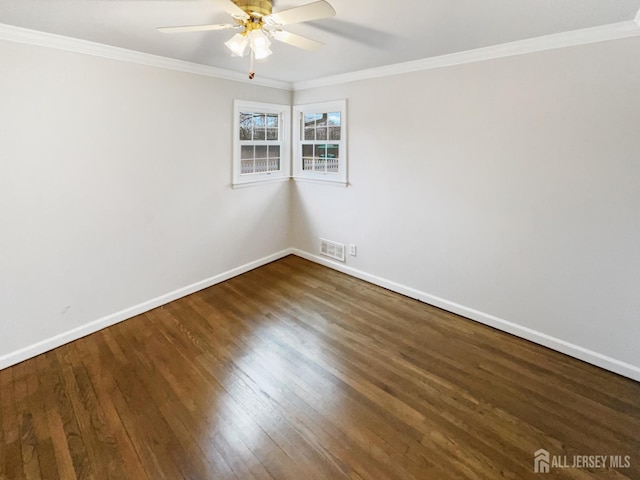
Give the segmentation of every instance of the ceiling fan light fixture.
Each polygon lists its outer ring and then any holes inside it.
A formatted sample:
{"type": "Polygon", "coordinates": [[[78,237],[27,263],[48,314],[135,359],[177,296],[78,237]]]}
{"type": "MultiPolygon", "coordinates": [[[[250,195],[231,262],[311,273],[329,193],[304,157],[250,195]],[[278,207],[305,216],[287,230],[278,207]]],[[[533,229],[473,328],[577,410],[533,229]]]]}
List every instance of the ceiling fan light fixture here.
{"type": "Polygon", "coordinates": [[[254,51],[256,61],[257,60],[263,59],[269,56],[273,53],[267,46],[266,48],[257,50],[258,51],[254,51]]]}
{"type": "Polygon", "coordinates": [[[253,79],[255,75],[253,70],[254,60],[261,60],[273,54],[270,47],[272,39],[309,51],[315,51],[322,47],[323,43],[280,29],[280,26],[323,19],[334,16],[336,12],[326,0],[316,0],[304,5],[273,13],[272,6],[274,0],[212,0],[233,17],[235,23],[221,24],[193,25],[166,27],[157,27],[161,33],[197,32],[218,30],[235,29],[241,31],[224,43],[233,56],[244,57],[250,49],[250,63],[249,78],[253,79]]]}
{"type": "Polygon", "coordinates": [[[236,33],[229,41],[225,42],[225,46],[231,51],[233,56],[243,57],[245,55],[246,49],[249,44],[249,41],[246,36],[239,33],[236,33]]]}
{"type": "Polygon", "coordinates": [[[271,43],[266,34],[261,29],[257,29],[249,32],[248,36],[250,46],[257,60],[265,58],[269,56],[273,53],[269,48],[271,43]]]}

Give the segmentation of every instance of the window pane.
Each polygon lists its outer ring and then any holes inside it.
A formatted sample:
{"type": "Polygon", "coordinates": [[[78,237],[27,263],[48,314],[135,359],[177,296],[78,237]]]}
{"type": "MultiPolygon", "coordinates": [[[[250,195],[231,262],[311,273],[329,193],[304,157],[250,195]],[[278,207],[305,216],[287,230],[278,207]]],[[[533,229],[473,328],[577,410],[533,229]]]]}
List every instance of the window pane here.
{"type": "Polygon", "coordinates": [[[271,158],[279,158],[280,156],[280,146],[276,145],[272,145],[268,147],[268,157],[271,158]]]}
{"type": "Polygon", "coordinates": [[[315,130],[314,128],[310,128],[306,127],[304,131],[304,140],[315,140],[315,130]]]}
{"type": "Polygon", "coordinates": [[[305,126],[314,127],[315,125],[316,118],[316,114],[304,114],[304,122],[305,126]]]}
{"type": "Polygon", "coordinates": [[[259,145],[255,146],[255,158],[258,159],[267,158],[267,148],[269,148],[265,145],[259,145]]]}
{"type": "Polygon", "coordinates": [[[265,127],[266,125],[266,115],[264,114],[254,114],[253,123],[254,121],[254,128],[257,127],[265,127]]]}
{"type": "Polygon", "coordinates": [[[242,112],[244,113],[240,113],[240,124],[248,128],[252,128],[253,122],[253,113],[252,113],[242,112]]]}
{"type": "Polygon", "coordinates": [[[252,160],[242,160],[241,163],[241,174],[249,174],[254,172],[254,161],[252,160]]]}
{"type": "Polygon", "coordinates": [[[239,139],[242,140],[251,140],[252,138],[253,114],[247,113],[240,113],[240,123],[239,128],[240,126],[239,139]]]}
{"type": "Polygon", "coordinates": [[[264,173],[268,171],[267,168],[267,159],[256,159],[255,164],[255,173],[264,173]]]}
{"type": "Polygon", "coordinates": [[[313,169],[313,159],[311,158],[303,158],[303,162],[302,169],[308,171],[313,169]]]}
{"type": "Polygon", "coordinates": [[[279,118],[278,115],[268,115],[267,118],[267,123],[266,125],[267,127],[276,128],[278,127],[278,122],[279,118]]]}
{"type": "Polygon", "coordinates": [[[280,161],[279,157],[274,159],[269,159],[268,162],[268,167],[270,172],[276,171],[280,170],[280,161]]]}
{"type": "Polygon", "coordinates": [[[322,158],[326,157],[326,145],[315,145],[314,148],[314,157],[318,158],[322,158]]]}
{"type": "Polygon", "coordinates": [[[267,140],[278,140],[278,129],[276,128],[269,128],[266,130],[267,134],[267,140]]]}
{"type": "Polygon", "coordinates": [[[266,139],[266,132],[264,128],[254,128],[253,135],[253,139],[262,141],[266,139]]]}
{"type": "Polygon", "coordinates": [[[313,155],[313,147],[315,146],[306,144],[304,145],[302,145],[302,156],[305,157],[312,157],[313,155]]]}
{"type": "Polygon", "coordinates": [[[327,140],[327,128],[325,127],[320,127],[316,128],[316,140],[327,140]]]}
{"type": "Polygon", "coordinates": [[[318,114],[316,120],[316,126],[326,126],[328,121],[328,114],[326,113],[321,113],[323,114],[318,114]]]}
{"type": "Polygon", "coordinates": [[[341,134],[341,127],[329,127],[329,135],[328,140],[340,140],[341,134]]]}
{"type": "Polygon", "coordinates": [[[335,173],[339,173],[339,145],[327,145],[327,172],[335,173]]]}
{"type": "Polygon", "coordinates": [[[328,114],[329,116],[329,125],[334,125],[338,126],[341,125],[341,116],[340,112],[332,112],[328,114]]]}
{"type": "Polygon", "coordinates": [[[324,159],[316,159],[314,165],[314,171],[320,171],[324,172],[326,167],[326,160],[324,159]]]}
{"type": "Polygon", "coordinates": [[[253,159],[254,157],[254,147],[252,146],[241,146],[241,159],[253,159]]]}

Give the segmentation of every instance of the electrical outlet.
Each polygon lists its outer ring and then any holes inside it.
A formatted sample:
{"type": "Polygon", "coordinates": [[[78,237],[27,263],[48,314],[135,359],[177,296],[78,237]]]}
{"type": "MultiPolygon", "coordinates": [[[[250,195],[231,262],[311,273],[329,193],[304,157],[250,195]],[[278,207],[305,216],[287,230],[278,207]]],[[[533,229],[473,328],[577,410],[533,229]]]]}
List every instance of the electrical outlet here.
{"type": "Polygon", "coordinates": [[[349,247],[349,254],[352,256],[356,256],[357,252],[357,248],[356,244],[350,244],[349,247]]]}

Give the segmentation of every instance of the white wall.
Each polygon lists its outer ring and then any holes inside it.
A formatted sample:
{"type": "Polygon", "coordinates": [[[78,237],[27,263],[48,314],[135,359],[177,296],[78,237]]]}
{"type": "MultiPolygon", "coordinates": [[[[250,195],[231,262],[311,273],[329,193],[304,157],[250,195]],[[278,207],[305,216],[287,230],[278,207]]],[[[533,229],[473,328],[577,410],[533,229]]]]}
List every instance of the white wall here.
{"type": "Polygon", "coordinates": [[[295,92],[295,104],[347,98],[349,110],[350,187],[342,188],[297,182],[292,193],[293,246],[311,254],[317,254],[317,237],[358,244],[358,257],[347,257],[347,268],[365,276],[373,275],[437,298],[474,317],[640,379],[640,64],[640,39],[633,38],[295,92]]]}
{"type": "Polygon", "coordinates": [[[0,368],[148,307],[157,299],[185,293],[185,287],[238,272],[243,266],[277,254],[291,245],[315,256],[318,236],[359,245],[358,256],[346,259],[350,271],[640,380],[640,249],[640,95],[640,40],[635,38],[296,92],[295,104],[345,98],[349,101],[350,185],[347,189],[299,182],[231,190],[231,123],[233,98],[289,104],[289,92],[72,53],[0,41],[0,368]]]}
{"type": "Polygon", "coordinates": [[[56,336],[77,329],[76,333],[89,323],[289,248],[288,215],[289,186],[285,183],[231,190],[231,110],[234,98],[290,104],[290,92],[27,45],[0,41],[0,368],[56,343],[28,347],[56,336]]]}

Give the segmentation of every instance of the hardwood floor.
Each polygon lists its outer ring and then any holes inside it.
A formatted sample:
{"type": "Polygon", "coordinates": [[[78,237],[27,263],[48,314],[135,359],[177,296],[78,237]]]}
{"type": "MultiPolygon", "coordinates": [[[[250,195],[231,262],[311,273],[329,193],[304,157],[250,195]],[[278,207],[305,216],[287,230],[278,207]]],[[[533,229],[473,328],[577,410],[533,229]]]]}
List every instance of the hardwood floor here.
{"type": "Polygon", "coordinates": [[[290,256],[0,372],[0,479],[236,479],[240,480],[393,479],[593,478],[640,479],[640,384],[536,345],[297,258],[290,256]],[[574,455],[614,455],[629,456],[629,468],[596,468],[551,468],[550,475],[534,474],[534,452],[542,448],[572,464],[574,455]]]}

